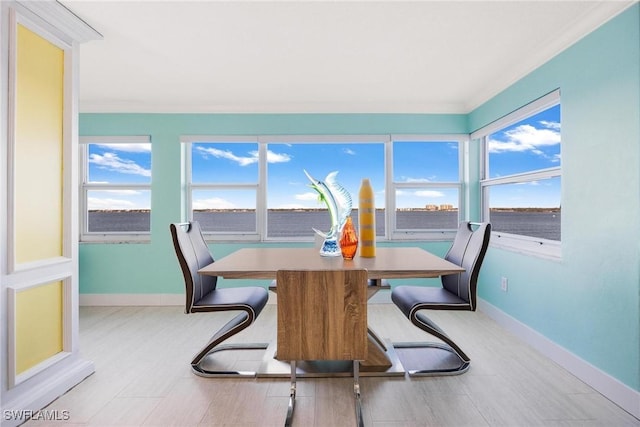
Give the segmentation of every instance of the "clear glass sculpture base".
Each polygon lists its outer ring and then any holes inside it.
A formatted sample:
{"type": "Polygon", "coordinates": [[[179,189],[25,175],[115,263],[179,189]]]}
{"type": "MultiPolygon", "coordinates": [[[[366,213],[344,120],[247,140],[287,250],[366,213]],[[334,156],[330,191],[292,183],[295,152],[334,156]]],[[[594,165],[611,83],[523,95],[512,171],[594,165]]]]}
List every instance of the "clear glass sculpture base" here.
{"type": "Polygon", "coordinates": [[[337,240],[334,236],[333,238],[327,238],[325,239],[319,252],[321,256],[328,256],[326,257],[335,256],[342,256],[341,250],[337,240]]]}

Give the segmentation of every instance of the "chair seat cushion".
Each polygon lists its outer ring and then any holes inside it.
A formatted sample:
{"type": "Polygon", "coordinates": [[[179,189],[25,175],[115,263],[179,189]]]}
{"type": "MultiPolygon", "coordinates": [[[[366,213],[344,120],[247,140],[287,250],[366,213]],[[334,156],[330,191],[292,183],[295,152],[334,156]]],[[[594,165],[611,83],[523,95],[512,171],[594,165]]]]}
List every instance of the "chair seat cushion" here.
{"type": "Polygon", "coordinates": [[[218,288],[207,294],[199,300],[193,303],[193,311],[215,311],[238,310],[249,310],[253,311],[255,317],[257,317],[268,301],[268,291],[261,287],[239,287],[237,288],[218,288]]]}
{"type": "Polygon", "coordinates": [[[392,289],[391,298],[395,305],[405,314],[409,319],[414,311],[425,309],[440,310],[471,310],[470,303],[441,287],[411,286],[398,286],[392,289]]]}

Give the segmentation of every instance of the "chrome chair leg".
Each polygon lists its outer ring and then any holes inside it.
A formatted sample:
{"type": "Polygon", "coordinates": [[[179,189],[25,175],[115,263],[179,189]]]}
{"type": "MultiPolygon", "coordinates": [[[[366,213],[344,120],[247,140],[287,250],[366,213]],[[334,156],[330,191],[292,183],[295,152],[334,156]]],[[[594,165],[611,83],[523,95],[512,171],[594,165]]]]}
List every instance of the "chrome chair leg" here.
{"type": "Polygon", "coordinates": [[[288,407],[285,422],[285,427],[291,427],[292,425],[293,416],[295,403],[296,393],[296,364],[295,360],[290,362],[291,368],[291,376],[290,395],[288,407]]]}
{"type": "Polygon", "coordinates": [[[362,416],[362,409],[360,388],[359,381],[359,361],[353,361],[354,383],[354,391],[355,405],[356,425],[359,427],[364,427],[364,422],[362,416]]]}

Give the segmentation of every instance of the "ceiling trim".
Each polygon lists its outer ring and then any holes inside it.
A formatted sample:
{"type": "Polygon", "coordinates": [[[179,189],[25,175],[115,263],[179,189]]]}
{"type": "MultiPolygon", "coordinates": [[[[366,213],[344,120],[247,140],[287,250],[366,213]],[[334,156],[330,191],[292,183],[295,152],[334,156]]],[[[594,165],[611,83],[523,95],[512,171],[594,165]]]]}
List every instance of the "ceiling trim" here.
{"type": "Polygon", "coordinates": [[[613,1],[611,2],[595,2],[589,9],[578,15],[572,21],[567,23],[561,37],[548,40],[546,49],[540,51],[536,54],[531,54],[527,59],[523,58],[520,67],[510,75],[496,76],[495,80],[499,85],[488,85],[485,90],[469,98],[469,102],[463,107],[464,113],[469,113],[501,92],[538,68],[586,36],[612,19],[637,2],[638,1],[613,1]]]}
{"type": "Polygon", "coordinates": [[[15,2],[50,24],[54,27],[61,30],[75,41],[82,43],[94,40],[99,40],[103,38],[101,34],[66,7],[57,1],[52,0],[32,1],[18,0],[15,2]]]}

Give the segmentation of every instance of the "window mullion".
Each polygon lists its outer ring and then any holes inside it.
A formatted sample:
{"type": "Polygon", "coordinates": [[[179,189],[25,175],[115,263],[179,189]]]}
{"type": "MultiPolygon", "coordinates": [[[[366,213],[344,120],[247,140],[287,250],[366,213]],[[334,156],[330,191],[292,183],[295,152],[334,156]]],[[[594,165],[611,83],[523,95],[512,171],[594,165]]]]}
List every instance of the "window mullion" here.
{"type": "Polygon", "coordinates": [[[517,183],[533,181],[561,176],[561,168],[557,167],[534,171],[495,178],[484,179],[480,182],[484,185],[496,185],[508,183],[517,183]]]}
{"type": "Polygon", "coordinates": [[[89,190],[112,190],[135,189],[144,189],[151,190],[151,184],[115,184],[93,183],[88,183],[83,185],[83,187],[89,190]]]}
{"type": "Polygon", "coordinates": [[[396,207],[395,198],[396,189],[393,177],[393,139],[389,138],[385,143],[385,222],[385,238],[390,239],[395,230],[396,218],[396,207]]]}
{"type": "Polygon", "coordinates": [[[80,186],[80,195],[79,199],[80,205],[79,209],[80,229],[80,237],[86,234],[88,230],[88,207],[87,192],[85,185],[88,180],[87,144],[79,144],[80,154],[79,158],[80,172],[79,180],[80,186]]]}
{"type": "Polygon", "coordinates": [[[187,220],[192,221],[193,219],[193,213],[192,204],[193,200],[192,193],[193,189],[192,176],[192,142],[187,142],[182,144],[182,154],[184,155],[185,167],[182,173],[182,177],[185,187],[184,203],[183,207],[187,220]]]}
{"type": "Polygon", "coordinates": [[[267,157],[267,142],[259,142],[258,147],[258,180],[256,196],[256,212],[257,230],[260,240],[265,240],[267,235],[267,196],[266,192],[268,187],[267,182],[267,170],[268,166],[267,157]]]}

